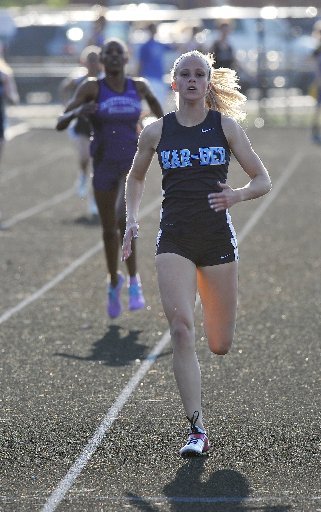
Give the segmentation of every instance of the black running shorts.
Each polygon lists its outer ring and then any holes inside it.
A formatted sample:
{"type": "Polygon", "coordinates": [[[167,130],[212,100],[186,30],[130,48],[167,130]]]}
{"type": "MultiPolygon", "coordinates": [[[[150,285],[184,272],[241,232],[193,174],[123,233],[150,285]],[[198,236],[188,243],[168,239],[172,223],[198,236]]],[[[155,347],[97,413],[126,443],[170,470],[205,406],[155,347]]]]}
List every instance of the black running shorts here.
{"type": "Polygon", "coordinates": [[[239,260],[236,236],[233,234],[225,236],[217,236],[213,235],[208,238],[203,238],[192,236],[188,236],[180,237],[160,231],[157,238],[156,247],[156,255],[167,253],[173,253],[186,258],[193,262],[198,267],[213,266],[235,261],[239,260]]]}

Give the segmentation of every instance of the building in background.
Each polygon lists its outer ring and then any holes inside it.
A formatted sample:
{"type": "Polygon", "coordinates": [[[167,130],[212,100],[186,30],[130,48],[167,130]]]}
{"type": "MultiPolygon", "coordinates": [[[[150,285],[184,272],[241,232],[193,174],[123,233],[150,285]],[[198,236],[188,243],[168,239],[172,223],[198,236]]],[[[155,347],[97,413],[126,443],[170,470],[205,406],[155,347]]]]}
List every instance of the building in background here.
{"type": "Polygon", "coordinates": [[[218,33],[220,21],[230,19],[232,30],[230,37],[238,64],[238,70],[244,91],[257,89],[265,93],[278,92],[282,89],[297,88],[306,94],[313,74],[311,56],[314,42],[311,37],[311,27],[321,15],[316,8],[278,8],[265,6],[261,8],[221,6],[201,7],[190,9],[180,9],[171,4],[137,4],[129,8],[125,5],[116,7],[88,6],[88,1],[84,7],[71,3],[68,8],[57,10],[40,7],[18,10],[14,13],[15,30],[7,45],[7,59],[14,71],[22,102],[33,103],[49,103],[57,101],[58,84],[78,65],[79,56],[92,32],[93,23],[97,18],[97,9],[106,16],[107,22],[102,37],[118,37],[128,44],[131,56],[127,72],[135,77],[139,72],[139,58],[140,48],[147,38],[146,26],[152,22],[157,23],[157,37],[160,42],[171,45],[172,51],[167,52],[164,67],[165,72],[164,81],[169,84],[169,71],[177,55],[188,47],[193,33],[195,38],[193,44],[205,51],[210,51],[218,33]]]}
{"type": "MultiPolygon", "coordinates": [[[[167,5],[170,4],[176,5],[179,9],[190,9],[200,7],[217,6],[228,5],[232,7],[265,7],[268,3],[264,0],[215,0],[158,0],[160,1],[144,2],[145,4],[154,3],[167,5]]],[[[315,5],[317,8],[319,5],[319,1],[299,0],[274,0],[269,4],[278,7],[309,7],[315,5]]],[[[74,4],[92,6],[99,4],[105,7],[110,7],[124,5],[124,0],[107,0],[98,2],[94,0],[91,1],[87,0],[70,0],[68,4],[74,4]]],[[[141,3],[138,1],[130,1],[129,4],[137,3],[141,3]]]]}

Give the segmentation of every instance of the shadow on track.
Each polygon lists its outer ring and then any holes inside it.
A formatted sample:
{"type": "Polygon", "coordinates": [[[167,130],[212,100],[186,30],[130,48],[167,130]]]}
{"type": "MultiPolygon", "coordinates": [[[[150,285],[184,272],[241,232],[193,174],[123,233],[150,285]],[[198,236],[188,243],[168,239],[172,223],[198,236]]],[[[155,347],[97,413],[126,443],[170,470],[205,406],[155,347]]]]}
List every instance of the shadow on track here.
{"type": "Polygon", "coordinates": [[[170,508],[166,509],[172,512],[213,512],[252,512],[256,511],[267,512],[289,512],[293,507],[280,505],[274,506],[260,506],[259,502],[253,503],[249,502],[250,486],[248,480],[238,471],[230,469],[223,469],[214,471],[208,478],[203,476],[204,466],[208,457],[202,457],[189,460],[182,466],[178,469],[175,477],[172,482],[165,486],[163,490],[164,497],[150,499],[141,497],[129,492],[127,495],[128,500],[137,510],[145,512],[155,512],[160,510],[160,502],[163,501],[167,503],[170,508]]]}
{"type": "Polygon", "coordinates": [[[111,325],[104,336],[93,343],[91,353],[86,357],[63,353],[56,353],[53,355],[84,361],[97,361],[109,366],[117,367],[126,365],[138,359],[143,359],[147,352],[148,347],[145,345],[138,342],[142,330],[134,330],[126,331],[121,326],[115,325],[111,325]]]}
{"type": "MultiPolygon", "coordinates": [[[[151,348],[139,342],[139,336],[144,331],[138,330],[131,330],[127,331],[118,325],[111,325],[105,335],[93,343],[92,350],[90,354],[86,357],[58,352],[53,355],[84,361],[96,361],[112,367],[123,366],[127,365],[137,360],[143,360],[148,354],[151,348]]],[[[163,352],[162,356],[167,355],[163,352]]]]}
{"type": "Polygon", "coordinates": [[[81,225],[89,227],[96,227],[101,225],[100,219],[98,215],[91,215],[93,216],[88,215],[88,216],[83,215],[76,218],[63,220],[62,223],[64,225],[73,225],[71,224],[81,225]]]}

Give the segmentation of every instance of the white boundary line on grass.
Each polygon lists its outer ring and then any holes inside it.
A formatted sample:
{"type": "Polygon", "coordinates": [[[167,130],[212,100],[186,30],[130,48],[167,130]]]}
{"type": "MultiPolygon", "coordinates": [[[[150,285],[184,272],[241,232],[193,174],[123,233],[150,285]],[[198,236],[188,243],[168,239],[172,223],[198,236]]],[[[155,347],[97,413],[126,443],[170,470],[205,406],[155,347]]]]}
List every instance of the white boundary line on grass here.
{"type": "MultiPolygon", "coordinates": [[[[91,458],[102,441],[104,437],[117,418],[120,412],[134,392],[140,382],[155,362],[170,340],[170,334],[168,329],[161,339],[143,362],[137,371],[120,393],[108,411],[92,437],[84,448],[82,452],[65,476],[58,484],[46,502],[41,512],[54,512],[91,458]]],[[[293,158],[274,186],[273,191],[264,199],[240,232],[239,239],[240,244],[255,225],[266,210],[276,198],[285,184],[303,159],[303,155],[298,153],[293,158]]]]}

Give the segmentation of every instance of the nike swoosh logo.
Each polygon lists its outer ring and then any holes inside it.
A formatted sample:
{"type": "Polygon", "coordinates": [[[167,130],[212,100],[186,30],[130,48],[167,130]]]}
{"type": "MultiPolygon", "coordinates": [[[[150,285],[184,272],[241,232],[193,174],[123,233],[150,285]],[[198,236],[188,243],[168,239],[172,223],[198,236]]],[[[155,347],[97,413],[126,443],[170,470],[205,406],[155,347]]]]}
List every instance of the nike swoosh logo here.
{"type": "Polygon", "coordinates": [[[215,128],[204,129],[203,127],[202,132],[204,133],[212,130],[215,128]]]}

